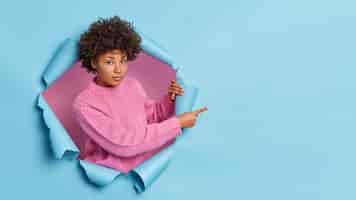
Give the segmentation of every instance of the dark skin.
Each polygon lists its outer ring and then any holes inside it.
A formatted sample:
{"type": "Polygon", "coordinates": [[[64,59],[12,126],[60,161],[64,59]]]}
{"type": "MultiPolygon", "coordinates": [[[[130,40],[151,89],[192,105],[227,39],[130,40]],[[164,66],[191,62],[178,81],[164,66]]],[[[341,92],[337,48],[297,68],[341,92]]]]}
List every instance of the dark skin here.
{"type": "MultiPolygon", "coordinates": [[[[113,50],[103,54],[99,56],[97,60],[92,60],[91,65],[95,69],[97,77],[95,81],[97,84],[106,87],[114,87],[118,86],[123,78],[127,72],[127,59],[125,54],[119,50],[113,50]]],[[[196,120],[200,113],[207,111],[207,107],[203,107],[191,112],[185,112],[178,116],[179,121],[182,128],[189,128],[195,125],[196,120]]],[[[175,80],[171,80],[170,84],[168,88],[168,94],[172,103],[176,100],[176,95],[184,96],[184,93],[183,89],[175,80]]]]}
{"type": "MultiPolygon", "coordinates": [[[[207,107],[203,107],[191,112],[185,112],[178,117],[183,128],[189,128],[194,126],[199,115],[199,114],[208,110],[207,107]]],[[[171,102],[174,102],[177,94],[178,95],[182,96],[184,95],[184,91],[182,87],[175,81],[177,80],[172,80],[168,89],[168,95],[170,96],[171,102]]]]}

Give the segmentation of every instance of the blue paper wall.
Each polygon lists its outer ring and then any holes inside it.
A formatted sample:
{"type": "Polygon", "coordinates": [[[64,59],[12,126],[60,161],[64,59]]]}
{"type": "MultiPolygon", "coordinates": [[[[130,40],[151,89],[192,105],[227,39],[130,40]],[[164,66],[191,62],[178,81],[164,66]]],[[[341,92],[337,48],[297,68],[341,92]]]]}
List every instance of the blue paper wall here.
{"type": "Polygon", "coordinates": [[[4,199],[49,198],[54,199],[194,199],[341,199],[355,199],[354,187],[356,182],[356,162],[354,158],[356,135],[356,80],[354,76],[356,72],[356,3],[350,0],[330,1],[284,1],[280,0],[220,1],[150,1],[144,2],[118,1],[19,1],[2,1],[0,9],[0,66],[2,91],[1,98],[1,130],[0,150],[2,157],[0,168],[0,197],[4,199]],[[138,26],[167,49],[183,68],[188,79],[196,81],[201,86],[196,108],[207,105],[209,110],[201,115],[197,126],[179,147],[172,163],[156,182],[141,195],[137,195],[132,189],[132,184],[124,177],[120,177],[110,186],[100,189],[93,187],[84,180],[78,165],[71,161],[55,160],[48,143],[48,131],[41,118],[41,113],[36,107],[36,97],[44,87],[41,76],[57,46],[65,37],[83,29],[99,16],[106,17],[116,14],[133,21],[138,26]]]}

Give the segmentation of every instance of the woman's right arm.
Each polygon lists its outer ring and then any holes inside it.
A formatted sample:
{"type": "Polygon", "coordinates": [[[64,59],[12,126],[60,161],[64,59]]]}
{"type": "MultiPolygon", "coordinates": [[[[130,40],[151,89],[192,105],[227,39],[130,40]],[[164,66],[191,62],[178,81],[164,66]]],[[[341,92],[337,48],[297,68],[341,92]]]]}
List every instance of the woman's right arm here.
{"type": "Polygon", "coordinates": [[[125,128],[114,122],[113,118],[107,115],[98,109],[96,109],[89,105],[84,103],[73,104],[73,109],[76,121],[77,121],[84,132],[101,147],[107,151],[117,156],[125,157],[129,157],[153,150],[162,146],[182,133],[179,119],[175,115],[159,123],[155,123],[147,124],[134,130],[132,127],[125,128]]]}

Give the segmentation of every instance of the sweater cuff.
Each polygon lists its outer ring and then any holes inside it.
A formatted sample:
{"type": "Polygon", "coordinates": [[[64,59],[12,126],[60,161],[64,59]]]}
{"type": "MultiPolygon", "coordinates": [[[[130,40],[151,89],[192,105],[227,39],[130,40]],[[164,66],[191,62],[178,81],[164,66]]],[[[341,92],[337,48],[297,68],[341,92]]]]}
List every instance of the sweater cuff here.
{"type": "MultiPolygon", "coordinates": [[[[170,96],[167,94],[166,94],[161,98],[161,102],[166,108],[170,108],[173,104],[174,106],[174,101],[173,103],[170,99],[170,96]]],[[[168,111],[170,112],[173,110],[171,109],[168,111]]]]}
{"type": "Polygon", "coordinates": [[[162,128],[161,126],[163,132],[161,132],[163,135],[168,134],[180,135],[182,133],[181,126],[179,120],[177,116],[173,116],[167,119],[162,122],[162,128]]]}

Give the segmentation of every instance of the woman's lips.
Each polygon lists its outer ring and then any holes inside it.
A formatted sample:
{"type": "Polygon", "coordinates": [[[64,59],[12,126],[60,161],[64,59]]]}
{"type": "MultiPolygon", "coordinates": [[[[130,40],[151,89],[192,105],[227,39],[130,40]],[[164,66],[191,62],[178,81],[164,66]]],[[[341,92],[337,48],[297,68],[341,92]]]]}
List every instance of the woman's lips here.
{"type": "Polygon", "coordinates": [[[121,77],[113,77],[113,79],[117,81],[121,80],[121,77]]]}

